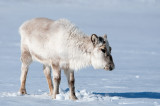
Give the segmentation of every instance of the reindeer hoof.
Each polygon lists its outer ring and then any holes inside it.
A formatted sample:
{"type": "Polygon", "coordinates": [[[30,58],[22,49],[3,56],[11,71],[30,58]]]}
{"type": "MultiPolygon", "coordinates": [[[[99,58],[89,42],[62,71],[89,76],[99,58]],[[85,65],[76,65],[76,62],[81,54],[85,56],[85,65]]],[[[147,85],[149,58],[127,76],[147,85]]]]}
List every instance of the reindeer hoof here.
{"type": "Polygon", "coordinates": [[[56,99],[56,95],[54,95],[53,94],[52,99],[56,99]]]}
{"type": "Polygon", "coordinates": [[[20,93],[23,95],[27,94],[26,89],[20,89],[20,93]]]}
{"type": "Polygon", "coordinates": [[[78,100],[79,99],[75,96],[70,96],[69,98],[74,101],[78,100]]]}

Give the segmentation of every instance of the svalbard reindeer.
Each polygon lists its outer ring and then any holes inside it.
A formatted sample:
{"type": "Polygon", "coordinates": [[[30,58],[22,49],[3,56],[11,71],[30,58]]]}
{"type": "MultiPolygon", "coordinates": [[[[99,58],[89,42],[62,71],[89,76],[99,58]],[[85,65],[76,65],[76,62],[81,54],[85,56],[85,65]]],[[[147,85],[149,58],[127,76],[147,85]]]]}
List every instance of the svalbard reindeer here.
{"type": "Polygon", "coordinates": [[[106,35],[102,36],[98,36],[95,34],[91,34],[93,35],[89,36],[86,35],[82,32],[74,25],[69,21],[65,19],[60,19],[56,21],[51,20],[46,18],[37,18],[24,22],[21,26],[19,30],[21,37],[21,59],[22,63],[21,70],[21,82],[20,93],[23,94],[27,94],[25,86],[27,74],[29,65],[31,64],[33,60],[35,60],[43,64],[43,70],[49,86],[50,96],[51,94],[53,99],[56,99],[56,94],[59,94],[59,88],[61,77],[61,70],[64,70],[64,74],[65,73],[68,80],[68,83],[70,91],[70,96],[69,94],[70,99],[74,100],[78,99],[77,98],[75,94],[75,89],[74,85],[75,81],[74,74],[74,70],[78,70],[85,67],[92,65],[95,69],[98,69],[113,70],[115,66],[111,55],[111,48],[107,39],[106,35]],[[50,68],[52,68],[53,78],[53,83],[52,85],[51,73],[50,68]],[[53,85],[54,83],[54,87],[53,89],[53,85]]]}

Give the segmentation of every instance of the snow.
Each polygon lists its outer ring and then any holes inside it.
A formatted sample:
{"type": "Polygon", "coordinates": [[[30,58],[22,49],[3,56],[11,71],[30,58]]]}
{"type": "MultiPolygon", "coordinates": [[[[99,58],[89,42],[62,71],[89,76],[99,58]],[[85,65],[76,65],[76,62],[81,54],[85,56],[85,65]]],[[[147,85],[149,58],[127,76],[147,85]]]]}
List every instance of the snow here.
{"type": "Polygon", "coordinates": [[[104,106],[108,105],[111,106],[123,105],[128,106],[160,106],[160,45],[160,4],[160,0],[97,0],[99,1],[89,0],[84,1],[80,0],[38,0],[1,0],[0,3],[0,76],[0,105],[3,106],[43,106],[50,106],[48,105],[60,106],[64,105],[71,106],[75,105],[78,106],[86,106],[90,105],[95,106],[99,105],[104,106]],[[115,70],[111,72],[102,70],[95,70],[91,67],[83,69],[75,73],[76,81],[75,85],[76,89],[76,94],[79,100],[77,101],[72,101],[68,99],[69,91],[66,79],[64,73],[62,73],[62,78],[60,88],[60,93],[54,101],[49,95],[49,91],[47,83],[42,70],[42,65],[38,63],[33,63],[30,68],[27,79],[27,86],[26,86],[28,95],[20,95],[18,92],[20,85],[20,69],[21,65],[20,58],[20,38],[18,31],[19,26],[25,21],[36,17],[47,17],[52,19],[67,18],[77,25],[82,31],[89,35],[95,33],[99,35],[108,34],[109,42],[112,48],[112,54],[116,66],[115,70]]]}

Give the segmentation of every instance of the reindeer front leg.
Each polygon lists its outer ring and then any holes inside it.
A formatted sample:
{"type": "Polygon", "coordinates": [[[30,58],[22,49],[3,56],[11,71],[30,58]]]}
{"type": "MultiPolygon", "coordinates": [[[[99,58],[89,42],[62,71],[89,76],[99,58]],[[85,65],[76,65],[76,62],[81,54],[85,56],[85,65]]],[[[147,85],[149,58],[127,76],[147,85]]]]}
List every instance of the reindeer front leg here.
{"type": "Polygon", "coordinates": [[[75,94],[75,89],[74,82],[75,84],[74,72],[70,72],[69,70],[66,70],[64,71],[68,80],[68,84],[70,92],[69,98],[72,100],[77,100],[78,99],[75,94]]]}
{"type": "Polygon", "coordinates": [[[59,66],[52,64],[53,78],[54,76],[53,81],[54,87],[53,94],[52,98],[55,99],[56,99],[56,94],[59,94],[59,88],[61,77],[61,71],[59,67],[59,66]]]}

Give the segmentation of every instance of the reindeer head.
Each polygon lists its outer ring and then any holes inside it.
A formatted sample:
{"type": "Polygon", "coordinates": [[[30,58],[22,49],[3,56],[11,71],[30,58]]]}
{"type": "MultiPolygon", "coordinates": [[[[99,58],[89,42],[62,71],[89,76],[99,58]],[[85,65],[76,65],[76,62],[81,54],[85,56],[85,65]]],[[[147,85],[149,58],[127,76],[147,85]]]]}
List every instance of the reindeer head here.
{"type": "Polygon", "coordinates": [[[110,70],[110,71],[114,69],[115,67],[112,57],[111,52],[111,46],[110,48],[109,43],[107,39],[107,35],[104,35],[104,37],[100,37],[102,36],[98,37],[96,34],[92,34],[91,36],[91,40],[93,44],[94,48],[91,54],[91,62],[94,68],[97,69],[101,69],[110,70]]]}

